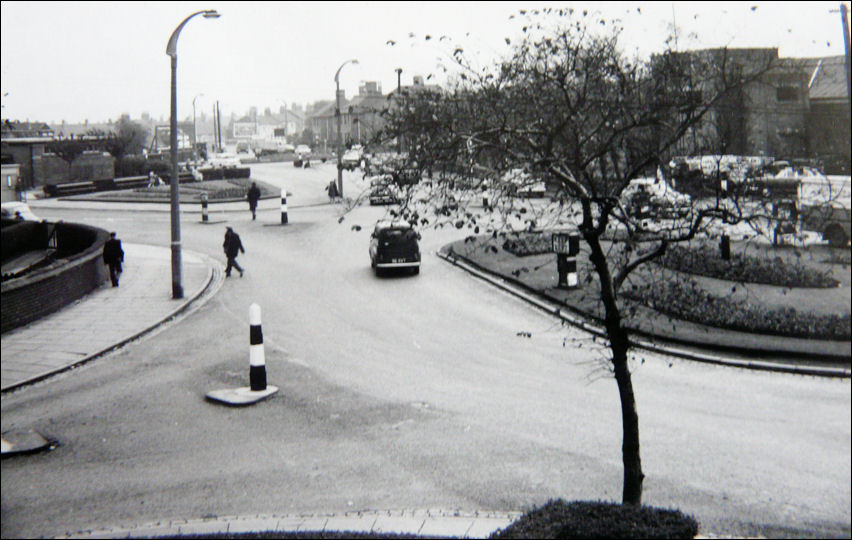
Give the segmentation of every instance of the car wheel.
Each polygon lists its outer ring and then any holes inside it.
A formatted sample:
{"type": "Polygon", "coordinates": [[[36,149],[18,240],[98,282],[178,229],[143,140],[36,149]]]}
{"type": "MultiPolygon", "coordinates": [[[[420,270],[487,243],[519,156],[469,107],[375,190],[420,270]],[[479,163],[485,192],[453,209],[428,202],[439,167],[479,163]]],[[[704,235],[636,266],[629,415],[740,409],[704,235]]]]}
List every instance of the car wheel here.
{"type": "Polygon", "coordinates": [[[420,267],[418,266],[412,268],[412,275],[418,275],[420,271],[420,267]]]}

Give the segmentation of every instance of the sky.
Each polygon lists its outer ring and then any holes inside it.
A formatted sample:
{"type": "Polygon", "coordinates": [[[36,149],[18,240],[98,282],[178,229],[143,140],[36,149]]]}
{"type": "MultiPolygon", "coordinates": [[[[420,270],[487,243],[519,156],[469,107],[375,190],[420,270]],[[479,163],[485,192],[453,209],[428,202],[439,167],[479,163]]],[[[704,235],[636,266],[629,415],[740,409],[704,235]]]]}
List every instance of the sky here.
{"type": "Polygon", "coordinates": [[[397,86],[396,68],[402,68],[402,85],[411,84],[413,75],[435,75],[429,82],[444,82],[438,64],[458,45],[484,65],[508,52],[505,38],[516,41],[523,19],[517,11],[552,6],[599,11],[604,19],[619,18],[624,27],[620,42],[625,51],[645,57],[662,49],[674,21],[678,29],[678,48],[737,47],[777,47],[781,57],[819,57],[845,54],[839,2],[355,2],[222,2],[211,0],[204,2],[0,2],[2,53],[2,118],[52,123],[104,122],[126,113],[138,119],[143,112],[167,121],[170,107],[170,58],[164,53],[170,36],[183,19],[197,11],[215,8],[222,16],[217,19],[194,18],[182,29],[177,49],[178,117],[191,118],[194,97],[199,114],[209,114],[218,100],[223,116],[246,114],[251,106],[276,111],[283,105],[303,104],[335,98],[334,74],[346,60],[358,59],[340,69],[340,86],[350,98],[364,81],[378,81],[386,94],[397,86]]]}

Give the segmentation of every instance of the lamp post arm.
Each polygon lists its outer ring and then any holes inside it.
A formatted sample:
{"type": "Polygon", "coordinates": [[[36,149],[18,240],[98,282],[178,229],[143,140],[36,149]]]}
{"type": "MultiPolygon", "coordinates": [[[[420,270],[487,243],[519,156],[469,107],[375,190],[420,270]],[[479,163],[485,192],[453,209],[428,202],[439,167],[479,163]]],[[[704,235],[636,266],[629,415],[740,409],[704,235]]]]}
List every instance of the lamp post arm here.
{"type": "Polygon", "coordinates": [[[183,20],[176,28],[173,32],[169,40],[167,47],[166,54],[176,59],[177,52],[176,49],[179,36],[181,31],[188,21],[194,17],[201,14],[209,14],[216,13],[215,10],[201,10],[190,15],[183,20]]]}

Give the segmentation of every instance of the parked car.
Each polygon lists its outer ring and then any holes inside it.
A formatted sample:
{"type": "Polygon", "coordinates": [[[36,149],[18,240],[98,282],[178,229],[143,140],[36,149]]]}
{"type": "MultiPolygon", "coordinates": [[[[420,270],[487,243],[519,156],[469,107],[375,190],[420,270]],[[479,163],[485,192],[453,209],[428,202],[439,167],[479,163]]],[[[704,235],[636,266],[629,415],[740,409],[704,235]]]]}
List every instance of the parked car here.
{"type": "Polygon", "coordinates": [[[661,178],[649,177],[651,178],[638,178],[631,181],[621,194],[622,203],[628,208],[628,212],[637,217],[642,218],[649,216],[666,217],[683,217],[691,211],[692,201],[689,195],[677,192],[661,178]]]}
{"type": "Polygon", "coordinates": [[[311,155],[312,151],[309,145],[301,144],[296,146],[294,152],[298,158],[302,159],[310,155],[311,155]]]}
{"type": "Polygon", "coordinates": [[[387,204],[394,204],[398,201],[393,189],[393,180],[392,175],[385,175],[375,176],[370,178],[370,192],[369,199],[370,205],[387,204]]]}
{"type": "Polygon", "coordinates": [[[19,219],[35,221],[41,221],[41,218],[35,215],[26,203],[14,201],[2,203],[2,218],[9,219],[19,219]]]}
{"type": "Polygon", "coordinates": [[[382,220],[377,222],[371,237],[369,249],[371,264],[377,275],[387,269],[406,269],[415,274],[419,274],[421,259],[419,244],[420,236],[408,222],[382,220]]]}

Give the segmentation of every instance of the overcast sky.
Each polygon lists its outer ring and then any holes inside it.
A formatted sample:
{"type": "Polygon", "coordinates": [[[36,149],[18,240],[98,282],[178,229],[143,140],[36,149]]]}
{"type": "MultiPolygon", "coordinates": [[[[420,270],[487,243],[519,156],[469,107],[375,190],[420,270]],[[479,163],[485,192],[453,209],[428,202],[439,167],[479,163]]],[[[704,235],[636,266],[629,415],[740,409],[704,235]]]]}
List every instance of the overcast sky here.
{"type": "Polygon", "coordinates": [[[334,97],[334,73],[344,61],[356,57],[360,64],[344,66],[340,76],[341,87],[351,98],[362,81],[379,81],[385,94],[397,86],[396,67],[403,68],[402,85],[410,84],[413,75],[437,74],[438,57],[445,57],[450,40],[487,59],[506,53],[505,39],[520,35],[520,18],[508,18],[519,10],[545,6],[596,9],[606,18],[620,17],[625,27],[622,46],[645,57],[662,48],[673,19],[679,28],[679,47],[778,47],[781,57],[813,57],[845,54],[839,2],[445,2],[210,2],[2,2],[2,118],[52,122],[106,121],[126,112],[136,119],[144,112],[167,119],[169,114],[170,64],[165,49],[171,33],[186,16],[202,9],[216,9],[223,15],[218,19],[194,18],[181,32],[178,49],[178,109],[181,119],[191,116],[193,96],[204,94],[196,100],[199,112],[210,112],[217,99],[224,115],[245,113],[252,106],[277,110],[284,103],[306,103],[334,97]]]}

